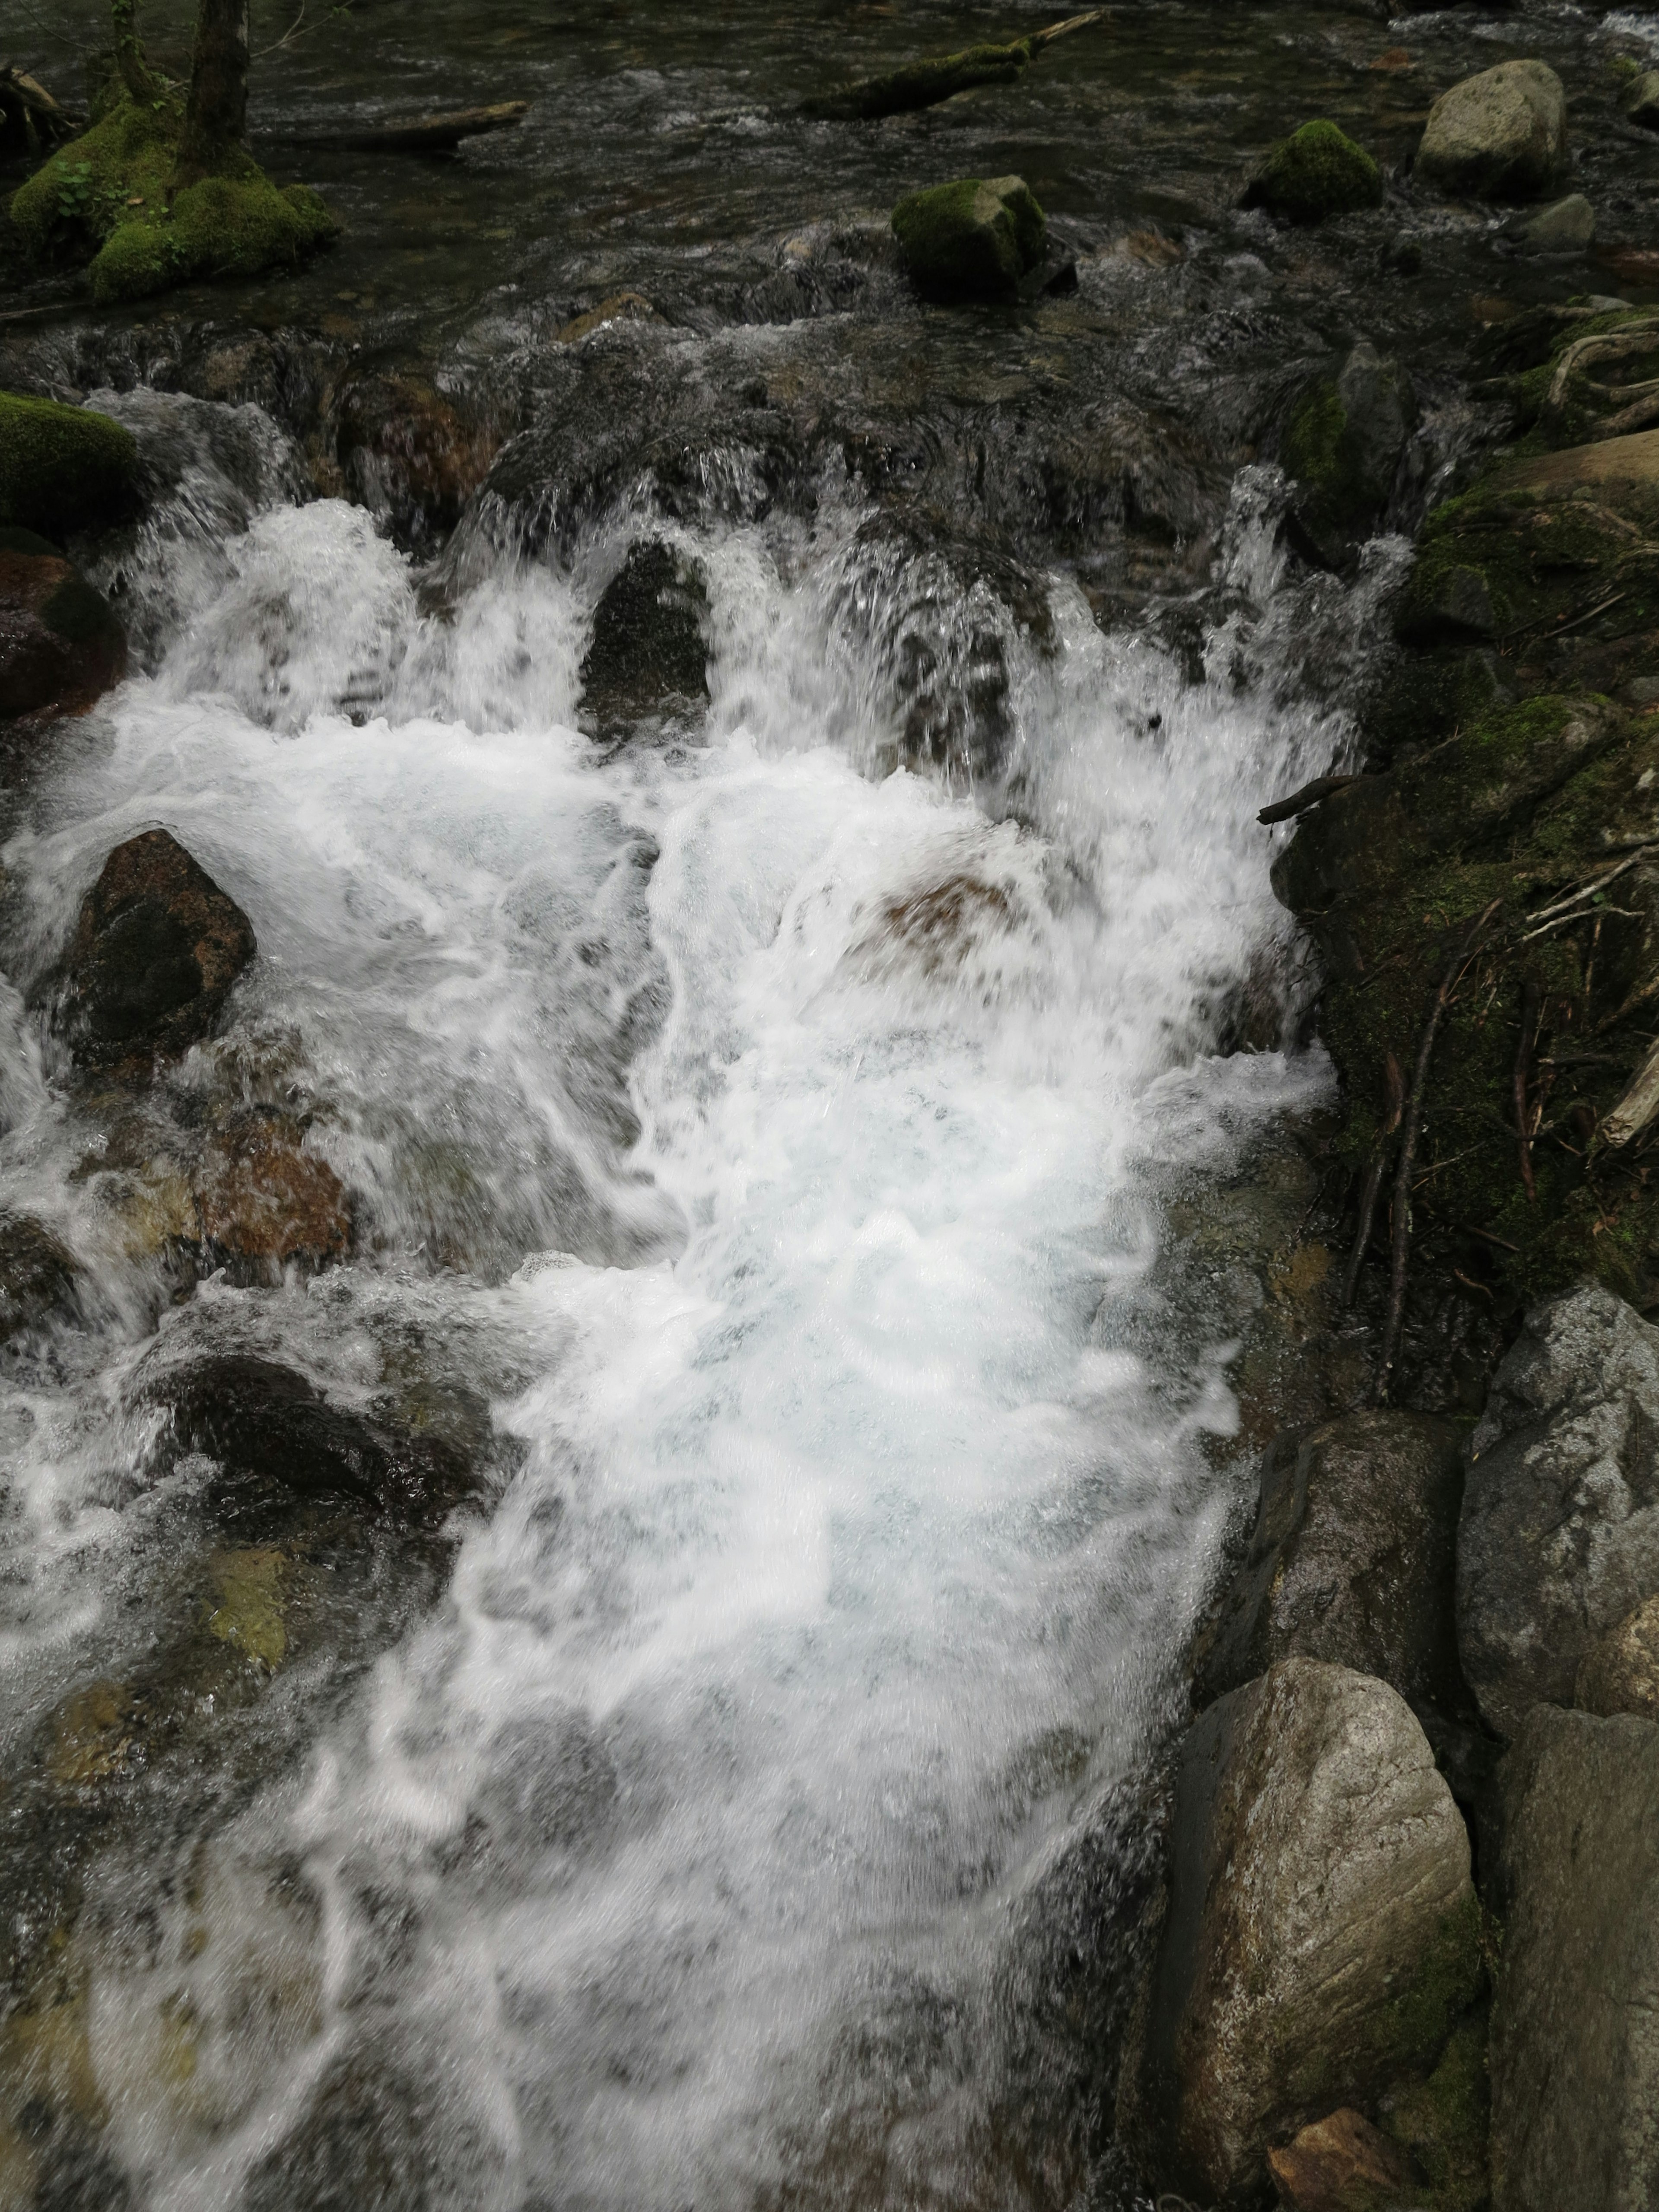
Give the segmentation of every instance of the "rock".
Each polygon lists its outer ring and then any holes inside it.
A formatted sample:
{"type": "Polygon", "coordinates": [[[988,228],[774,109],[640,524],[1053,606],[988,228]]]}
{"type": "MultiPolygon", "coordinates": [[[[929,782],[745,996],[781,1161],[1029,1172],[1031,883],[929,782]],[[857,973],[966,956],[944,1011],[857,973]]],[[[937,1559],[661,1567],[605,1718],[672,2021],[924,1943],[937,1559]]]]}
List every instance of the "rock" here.
{"type": "Polygon", "coordinates": [[[592,638],[581,665],[582,710],[603,729],[656,714],[690,712],[708,696],[704,626],[708,608],[701,572],[693,559],[659,539],[632,544],[619,571],[606,586],[595,610],[592,638]]]}
{"type": "Polygon", "coordinates": [[[131,502],[137,460],[137,444],[129,430],[95,410],[64,405],[52,400],[0,392],[0,525],[42,532],[57,543],[68,532],[118,518],[131,502]]]}
{"type": "Polygon", "coordinates": [[[125,676],[127,663],[126,636],[106,602],[49,543],[23,530],[0,527],[0,723],[83,713],[125,676]]]}
{"type": "Polygon", "coordinates": [[[1265,2184],[1267,2149],[1339,2105],[1366,2105],[1431,2066],[1482,1983],[1479,1910],[1472,1888],[1468,1833],[1419,1725],[1395,1692],[1347,1668],[1294,1657],[1218,1702],[1188,1730],[1179,1755],[1168,1907],[1144,2002],[1139,2051],[1127,2069],[1119,2119],[1162,2183],[1205,2203],[1246,2203],[1265,2184]]]}
{"type": "Polygon", "coordinates": [[[1377,520],[1388,507],[1400,461],[1416,419],[1416,404],[1410,380],[1396,361],[1381,357],[1371,343],[1362,340],[1353,347],[1335,380],[1323,379],[1304,393],[1291,415],[1281,453],[1282,465],[1305,487],[1300,520],[1316,538],[1335,550],[1342,541],[1377,520]]]}
{"type": "Polygon", "coordinates": [[[336,459],[348,494],[390,527],[404,547],[420,547],[453,528],[466,501],[485,477],[500,442],[486,424],[424,380],[410,374],[369,373],[351,380],[337,398],[333,416],[336,459]]]}
{"type": "Polygon", "coordinates": [[[175,1057],[209,1033],[234,981],[255,954],[255,939],[249,920],[168,833],[159,830],[143,833],[114,849],[82,905],[77,928],[58,975],[58,1021],[76,1060],[84,1066],[110,1066],[143,1056],[175,1057]]]}
{"type": "Polygon", "coordinates": [[[1568,164],[1565,92],[1556,72],[1539,60],[1506,62],[1464,81],[1441,95],[1433,106],[1413,163],[1415,175],[1453,194],[1493,199],[1524,199],[1541,197],[1564,177],[1568,164]]]}
{"type": "Polygon", "coordinates": [[[1627,1716],[1607,1719],[1536,1705],[1522,1722],[1503,1772],[1508,1816],[1500,1875],[1510,1905],[1491,2025],[1492,2212],[1628,2212],[1654,2203],[1656,2143],[1659,2143],[1659,1727],[1627,1716]]]}
{"type": "Polygon", "coordinates": [[[1659,1723],[1659,1596],[1647,1601],[1589,1648],[1580,1665],[1574,1686],[1574,1704],[1583,1711],[1605,1717],[1626,1712],[1659,1723]]]}
{"type": "Polygon", "coordinates": [[[1595,224],[1593,206],[1583,194],[1573,194],[1556,202],[1525,221],[1519,234],[1528,247],[1539,252],[1558,254],[1579,254],[1587,251],[1594,240],[1595,224]]]}
{"type": "Polygon", "coordinates": [[[1490,2088],[1487,2067],[1488,2021],[1482,2013],[1460,2021],[1435,2068],[1425,2081],[1411,2083],[1382,2100],[1379,2117],[1386,2133],[1407,2151],[1430,2186],[1419,2191],[1416,2203],[1431,2203],[1437,2212],[1480,2212],[1489,2201],[1490,2088]]]}
{"type": "Polygon", "coordinates": [[[1646,70],[1637,75],[1630,83],[1624,98],[1624,112],[1632,121],[1649,130],[1659,130],[1659,70],[1646,70]]]}
{"type": "Polygon", "coordinates": [[[1598,1285],[1535,1306],[1494,1377],[1485,1414],[1471,1438],[1457,1547],[1458,1632],[1464,1673],[1491,1727],[1510,1737],[1534,1703],[1571,1704],[1580,1669],[1595,1644],[1659,1590],[1659,1334],[1626,1304],[1598,1285]]]}
{"type": "Polygon", "coordinates": [[[628,289],[603,299],[595,307],[578,315],[557,331],[556,343],[575,345],[598,330],[618,321],[641,322],[661,325],[665,319],[644,295],[628,289]]]}
{"type": "Polygon", "coordinates": [[[1381,204],[1383,195],[1382,174],[1375,160],[1330,121],[1320,119],[1306,123],[1290,137],[1274,144],[1246,187],[1240,203],[1247,208],[1261,207],[1296,222],[1314,223],[1331,216],[1381,204]]]}
{"type": "Polygon", "coordinates": [[[1345,2107],[1301,2130],[1289,2145],[1268,2152],[1267,2166],[1281,2204],[1290,2212],[1386,2212],[1416,2203],[1423,2194],[1411,2162],[1397,2144],[1352,2110],[1345,2107]]]}
{"type": "Polygon", "coordinates": [[[196,1189],[203,1241],[210,1265],[227,1267],[234,1279],[276,1281],[289,1264],[313,1270],[343,1256],[350,1244],[351,1217],[345,1189],[326,1162],[302,1150],[303,1130],[292,1118],[256,1108],[242,1114],[213,1134],[205,1148],[196,1189]]]}
{"type": "Polygon", "coordinates": [[[1009,300],[1018,296],[1024,283],[1043,272],[1047,245],[1046,221],[1042,210],[1022,178],[1007,176],[989,180],[960,179],[907,195],[895,208],[890,220],[904,267],[923,297],[939,302],[1009,300]]]}
{"type": "Polygon", "coordinates": [[[1486,577],[1479,568],[1460,562],[1443,566],[1413,589],[1400,623],[1401,635],[1412,642],[1427,643],[1449,639],[1489,639],[1497,636],[1499,624],[1486,577]]]}
{"type": "Polygon", "coordinates": [[[70,1253],[39,1222],[29,1217],[0,1218],[0,1346],[36,1331],[57,1316],[74,1312],[81,1270],[70,1253]]]}
{"type": "Polygon", "coordinates": [[[1381,1410],[1345,1415],[1273,1446],[1265,1457],[1256,1522],[1247,1553],[1196,1657],[1195,1695],[1201,1705],[1237,1688],[1283,1659],[1297,1656],[1340,1665],[1383,1680],[1411,1703],[1452,1711],[1466,1702],[1458,1668],[1455,1607],[1456,1536],[1462,1482],[1458,1424],[1403,1411],[1381,1410]]]}

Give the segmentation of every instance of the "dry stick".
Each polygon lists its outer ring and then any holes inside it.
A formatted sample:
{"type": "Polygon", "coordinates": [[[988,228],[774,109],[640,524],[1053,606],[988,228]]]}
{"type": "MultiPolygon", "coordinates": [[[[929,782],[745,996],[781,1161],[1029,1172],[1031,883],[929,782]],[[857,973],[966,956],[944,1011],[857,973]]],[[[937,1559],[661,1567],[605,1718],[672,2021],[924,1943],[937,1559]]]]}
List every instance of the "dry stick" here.
{"type": "Polygon", "coordinates": [[[1528,979],[1524,987],[1522,1031],[1513,1072],[1513,1086],[1521,1175],[1529,1203],[1537,1201],[1531,1154],[1532,1142],[1527,1102],[1531,1055],[1535,1042],[1542,996],[1536,982],[1528,979]]]}
{"type": "Polygon", "coordinates": [[[1402,1319],[1410,1239],[1410,1200],[1412,1180],[1431,1060],[1437,1030],[1461,972],[1502,902],[1495,899],[1465,933],[1443,974],[1425,1025],[1410,1095],[1395,1186],[1389,1290],[1375,1395],[1377,1404],[1385,1403],[1402,1319]]]}
{"type": "Polygon", "coordinates": [[[1388,1143],[1399,1127],[1403,1108],[1403,1079],[1397,1058],[1391,1051],[1385,1060],[1385,1081],[1388,1108],[1362,1190],[1356,1237],[1344,1277],[1340,1303],[1344,1310],[1352,1304],[1364,1258],[1369,1246],[1377,1201],[1385,1170],[1388,1143]]]}

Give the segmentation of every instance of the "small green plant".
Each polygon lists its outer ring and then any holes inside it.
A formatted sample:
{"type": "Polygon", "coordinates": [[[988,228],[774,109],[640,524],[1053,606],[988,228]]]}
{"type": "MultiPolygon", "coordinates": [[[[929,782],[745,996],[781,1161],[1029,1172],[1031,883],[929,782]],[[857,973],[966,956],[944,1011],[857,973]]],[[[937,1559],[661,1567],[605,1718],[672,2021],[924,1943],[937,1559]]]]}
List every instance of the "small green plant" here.
{"type": "Polygon", "coordinates": [[[96,195],[92,165],[84,161],[76,164],[58,161],[54,173],[57,187],[56,210],[59,221],[66,226],[76,224],[88,217],[96,195]]]}

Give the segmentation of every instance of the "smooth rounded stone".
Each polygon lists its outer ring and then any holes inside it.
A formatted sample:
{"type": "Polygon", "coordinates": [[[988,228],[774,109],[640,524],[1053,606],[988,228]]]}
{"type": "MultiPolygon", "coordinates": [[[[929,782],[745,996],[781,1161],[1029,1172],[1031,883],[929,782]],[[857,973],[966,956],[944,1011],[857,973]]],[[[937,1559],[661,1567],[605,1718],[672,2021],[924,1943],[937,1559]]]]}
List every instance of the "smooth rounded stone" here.
{"type": "Polygon", "coordinates": [[[1434,103],[1413,163],[1416,176],[1452,194],[1493,199],[1539,198],[1563,177],[1568,163],[1565,93],[1559,76],[1542,61],[1526,59],[1501,64],[1451,88],[1434,103]]]}
{"type": "Polygon", "coordinates": [[[1575,1684],[1574,1702],[1582,1710],[1603,1717],[1627,1713],[1659,1723],[1659,1596],[1646,1601],[1590,1647],[1580,1665],[1575,1684]]]}
{"type": "Polygon", "coordinates": [[[123,629],[105,599],[50,543],[27,531],[0,526],[0,724],[83,713],[125,675],[128,646],[123,629]]]}
{"type": "Polygon", "coordinates": [[[1025,280],[1042,273],[1047,251],[1047,227],[1042,210],[1023,179],[1011,175],[991,179],[961,179],[908,195],[893,208],[891,224],[905,270],[925,298],[941,302],[1009,300],[1018,296],[1025,280]]]}
{"type": "Polygon", "coordinates": [[[1595,213],[1589,200],[1582,194],[1573,194],[1556,202],[1528,219],[1520,228],[1520,237],[1531,250],[1543,253],[1577,254],[1585,252],[1594,241],[1595,225],[1595,213]]]}
{"type": "Polygon", "coordinates": [[[291,1117],[255,1108],[237,1115],[210,1137],[195,1184],[203,1242],[211,1263],[226,1267],[235,1280],[276,1281],[289,1265],[313,1270],[345,1255],[351,1241],[351,1212],[344,1186],[326,1162],[303,1150],[303,1130],[291,1117]]]}
{"type": "Polygon", "coordinates": [[[1289,2212],[1390,2212],[1420,2203],[1424,2192],[1411,2161],[1400,2147],[1358,2112],[1345,2107],[1301,2130],[1290,2144],[1268,2152],[1267,2166],[1280,2203],[1289,2212]]]}
{"type": "Polygon", "coordinates": [[[1534,1704],[1571,1704],[1580,1668],[1596,1644],[1659,1591],[1659,1332],[1607,1289],[1592,1285],[1535,1307],[1494,1377],[1483,1417],[1471,1437],[1457,1547],[1458,1637],[1464,1673],[1491,1727],[1510,1737],[1534,1704]]]}
{"type": "Polygon", "coordinates": [[[653,714],[693,713],[708,696],[705,628],[708,609],[704,580],[696,561],[660,539],[631,544],[620,569],[605,588],[594,612],[592,636],[580,670],[582,716],[602,731],[653,714]]]}
{"type": "Polygon", "coordinates": [[[1247,208],[1262,207],[1292,222],[1313,224],[1328,216],[1380,204],[1384,193],[1381,172],[1373,157],[1329,121],[1316,118],[1272,147],[1245,188],[1240,204],[1247,208]]]}
{"type": "Polygon", "coordinates": [[[1459,1427],[1451,1421],[1388,1408],[1345,1415],[1272,1447],[1265,1457],[1256,1521],[1249,1547],[1197,1655],[1195,1695],[1206,1704],[1291,1656],[1321,1660],[1376,1677],[1413,1703],[1453,1710],[1465,1700],[1458,1669],[1455,1614],[1455,1545],[1462,1482],[1459,1427]]]}
{"type": "Polygon", "coordinates": [[[37,1331],[58,1316],[74,1311],[81,1273],[77,1263],[64,1245],[40,1222],[29,1217],[0,1218],[0,1346],[37,1331]]]}
{"type": "Polygon", "coordinates": [[[168,832],[159,830],[143,833],[114,849],[82,904],[77,928],[58,975],[58,1024],[77,1063],[92,1067],[108,1066],[148,1056],[175,1057],[209,1033],[233,984],[257,951],[249,919],[168,832]]]}
{"type": "Polygon", "coordinates": [[[1633,2212],[1654,2204],[1659,2154],[1659,1727],[1629,1716],[1604,1718],[1538,1705],[1523,1718],[1501,1771],[1507,1814],[1499,1878],[1507,1901],[1502,1968],[1497,1980],[1491,2039],[1492,2212],[1633,2212]]]}
{"type": "Polygon", "coordinates": [[[1267,2150],[1339,2106],[1373,2106],[1396,2081],[1426,2072],[1481,1984],[1479,1911],[1471,1884],[1468,1835],[1418,1722],[1395,1691],[1349,1668],[1292,1657],[1212,1705],[1189,1730],[1179,1751],[1167,1909],[1120,2096],[1120,2127],[1158,2182],[1204,2203],[1252,2203],[1267,2183],[1267,2150]]]}
{"type": "Polygon", "coordinates": [[[24,395],[0,392],[0,525],[40,532],[57,540],[68,532],[113,520],[133,503],[137,448],[131,431],[97,410],[24,395]]]}

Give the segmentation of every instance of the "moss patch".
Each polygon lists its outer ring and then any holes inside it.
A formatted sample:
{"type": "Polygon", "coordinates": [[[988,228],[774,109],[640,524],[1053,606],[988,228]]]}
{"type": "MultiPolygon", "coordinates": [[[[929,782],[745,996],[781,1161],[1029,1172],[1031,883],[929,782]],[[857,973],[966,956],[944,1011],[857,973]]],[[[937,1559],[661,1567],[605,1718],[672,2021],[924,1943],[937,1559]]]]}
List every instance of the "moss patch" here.
{"type": "Polygon", "coordinates": [[[1035,42],[1028,38],[1000,44],[982,44],[948,55],[919,60],[896,70],[830,94],[810,97],[802,103],[801,112],[812,117],[840,120],[871,119],[922,109],[965,91],[989,85],[1013,82],[1024,74],[1034,58],[1035,42]]]}
{"type": "Polygon", "coordinates": [[[287,1650],[284,1605],[289,1568],[285,1554],[270,1547],[222,1552],[210,1564],[218,1601],[206,1622],[212,1635],[273,1672],[282,1664],[287,1650]]]}
{"type": "Polygon", "coordinates": [[[1490,2111],[1486,2022],[1484,2013],[1459,2024],[1430,2077],[1393,2098],[1382,2122],[1387,2132],[1407,2149],[1431,2185],[1433,2212],[1477,2212],[1489,2198],[1488,2148],[1490,2111]]]}
{"type": "Polygon", "coordinates": [[[1315,223],[1328,216],[1380,204],[1383,191],[1381,172],[1375,160],[1330,121],[1312,120],[1273,146],[1246,190],[1243,204],[1248,207],[1261,206],[1292,222],[1315,223]]]}
{"type": "Polygon", "coordinates": [[[0,523],[36,531],[58,543],[67,532],[111,518],[125,506],[132,493],[137,458],[135,441],[125,428],[97,411],[20,395],[0,393],[0,523]]]}
{"type": "Polygon", "coordinates": [[[137,299],[191,279],[253,276],[275,268],[294,265],[337,234],[337,224],[319,197],[301,185],[276,190],[262,174],[247,179],[207,179],[178,193],[167,221],[125,223],[116,230],[91,264],[93,295],[101,304],[137,299]]]}
{"type": "Polygon", "coordinates": [[[908,195],[895,207],[890,222],[907,270],[926,296],[939,301],[1008,299],[1016,296],[1022,279],[1042,264],[1046,244],[1046,221],[1040,205],[1022,179],[1006,177],[988,181],[977,179],[959,179],[908,195]]]}

